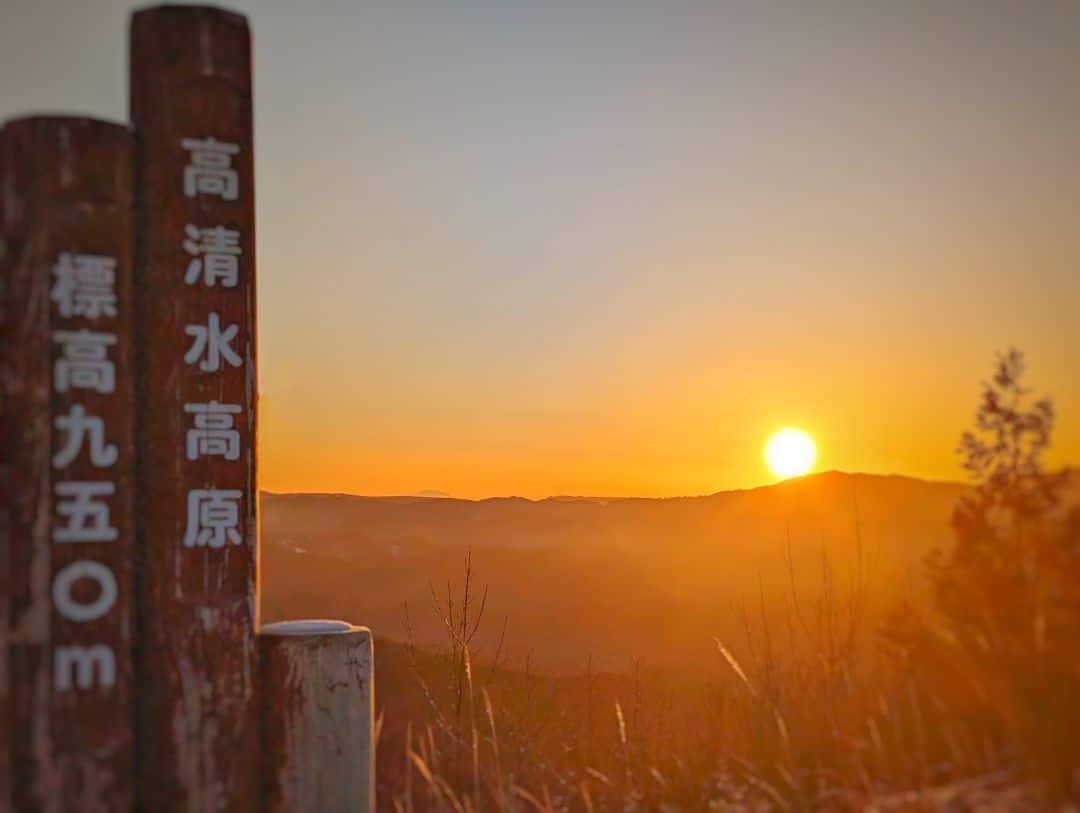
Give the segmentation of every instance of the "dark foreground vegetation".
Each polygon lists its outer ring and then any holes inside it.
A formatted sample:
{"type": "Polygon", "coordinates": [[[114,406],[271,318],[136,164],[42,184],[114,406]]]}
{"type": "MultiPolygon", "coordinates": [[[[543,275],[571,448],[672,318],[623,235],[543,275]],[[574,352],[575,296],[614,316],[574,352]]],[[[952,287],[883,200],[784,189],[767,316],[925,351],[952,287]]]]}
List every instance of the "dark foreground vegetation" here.
{"type": "Polygon", "coordinates": [[[1075,483],[1064,473],[1048,473],[1042,464],[1054,418],[1049,401],[1030,402],[1020,383],[1024,366],[1018,353],[1001,357],[977,411],[975,429],[961,440],[961,454],[977,485],[953,513],[952,539],[933,553],[925,565],[926,587],[881,615],[867,611],[866,579],[859,566],[839,575],[824,558],[815,591],[799,588],[794,572],[785,602],[761,599],[732,607],[742,631],[736,638],[703,643],[697,669],[652,666],[649,656],[654,629],[640,628],[640,656],[624,675],[593,670],[588,660],[576,677],[546,677],[531,667],[528,657],[507,663],[503,641],[475,652],[477,630],[497,616],[467,559],[464,580],[433,591],[428,606],[407,608],[410,614],[433,613],[446,632],[442,651],[385,641],[377,643],[377,696],[380,709],[378,771],[380,809],[403,811],[1057,810],[1080,801],[1080,512],[1074,503],[1075,483]]]}

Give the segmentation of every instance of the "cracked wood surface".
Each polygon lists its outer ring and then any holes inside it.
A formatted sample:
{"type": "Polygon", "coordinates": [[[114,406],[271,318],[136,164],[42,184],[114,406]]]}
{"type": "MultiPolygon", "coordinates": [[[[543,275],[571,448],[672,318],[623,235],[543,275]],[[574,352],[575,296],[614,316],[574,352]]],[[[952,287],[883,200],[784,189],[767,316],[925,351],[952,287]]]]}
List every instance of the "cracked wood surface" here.
{"type": "Polygon", "coordinates": [[[335,630],[312,630],[286,624],[269,624],[259,634],[263,763],[263,809],[269,813],[297,813],[316,810],[366,812],[374,809],[373,699],[372,638],[369,630],[345,624],[335,630]]]}

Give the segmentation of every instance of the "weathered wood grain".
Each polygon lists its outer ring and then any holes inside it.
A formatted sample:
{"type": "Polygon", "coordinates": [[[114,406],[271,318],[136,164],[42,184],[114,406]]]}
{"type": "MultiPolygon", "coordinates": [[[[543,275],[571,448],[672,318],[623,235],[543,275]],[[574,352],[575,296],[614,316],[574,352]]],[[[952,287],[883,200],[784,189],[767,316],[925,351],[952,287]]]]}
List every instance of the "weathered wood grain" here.
{"type": "Polygon", "coordinates": [[[372,640],[369,630],[342,622],[302,621],[266,625],[259,633],[263,767],[263,809],[269,813],[300,813],[314,811],[366,813],[374,809],[373,697],[372,640]]]}
{"type": "MultiPolygon", "coordinates": [[[[10,810],[12,800],[11,767],[11,732],[9,667],[8,663],[11,596],[9,571],[10,567],[10,510],[11,506],[9,453],[7,437],[9,430],[6,400],[3,396],[3,379],[0,377],[0,811],[10,810]]],[[[10,274],[5,236],[5,212],[2,189],[0,185],[0,339],[5,354],[9,352],[6,340],[6,330],[8,307],[8,291],[10,274]]],[[[0,182],[4,177],[4,129],[0,125],[0,182]]]]}
{"type": "Polygon", "coordinates": [[[130,132],[121,125],[80,118],[35,117],[8,122],[3,131],[0,154],[6,299],[3,326],[3,459],[8,465],[7,586],[10,598],[9,726],[12,751],[12,809],[50,811],[110,811],[130,808],[133,798],[132,634],[133,484],[133,429],[131,340],[132,294],[132,193],[130,132]]]}
{"type": "Polygon", "coordinates": [[[131,111],[136,137],[138,369],[140,602],[139,699],[139,806],[152,811],[254,811],[258,789],[256,682],[257,572],[255,242],[250,38],[243,16],[209,7],[160,6],[134,13],[130,29],[131,111]]]}

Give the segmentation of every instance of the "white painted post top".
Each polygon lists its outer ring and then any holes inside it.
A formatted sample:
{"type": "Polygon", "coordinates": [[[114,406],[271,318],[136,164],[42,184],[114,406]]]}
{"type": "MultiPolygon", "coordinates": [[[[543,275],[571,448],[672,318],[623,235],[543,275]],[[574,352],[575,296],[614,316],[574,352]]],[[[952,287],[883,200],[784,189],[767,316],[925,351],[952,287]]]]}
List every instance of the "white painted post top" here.
{"type": "Polygon", "coordinates": [[[371,632],[368,628],[354,625],[341,620],[319,619],[304,619],[302,620],[281,621],[262,625],[259,631],[261,635],[287,636],[327,635],[362,632],[371,632]]]}

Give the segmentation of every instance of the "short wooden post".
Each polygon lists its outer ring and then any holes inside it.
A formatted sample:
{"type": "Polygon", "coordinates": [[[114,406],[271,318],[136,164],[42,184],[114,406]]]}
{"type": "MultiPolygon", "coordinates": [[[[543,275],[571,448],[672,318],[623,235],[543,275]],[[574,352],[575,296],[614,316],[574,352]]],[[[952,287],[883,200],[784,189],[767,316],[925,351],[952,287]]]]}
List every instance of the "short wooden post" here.
{"type": "Polygon", "coordinates": [[[339,621],[294,621],[264,625],[259,634],[261,687],[263,809],[269,813],[303,813],[313,811],[368,813],[374,809],[373,690],[373,656],[370,630],[339,621]]]}
{"type": "Polygon", "coordinates": [[[130,32],[131,111],[136,140],[135,151],[139,312],[137,316],[139,531],[139,805],[149,811],[253,811],[258,793],[257,648],[257,567],[255,241],[250,35],[244,16],[217,8],[179,5],[149,8],[133,14],[130,32]]]}
{"type": "Polygon", "coordinates": [[[125,126],[82,118],[34,117],[7,123],[0,148],[4,254],[0,274],[6,285],[3,327],[3,459],[10,471],[7,482],[10,609],[10,731],[12,754],[12,809],[48,811],[105,811],[130,809],[133,801],[132,572],[134,525],[133,521],[132,222],[131,135],[125,126]]]}

